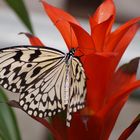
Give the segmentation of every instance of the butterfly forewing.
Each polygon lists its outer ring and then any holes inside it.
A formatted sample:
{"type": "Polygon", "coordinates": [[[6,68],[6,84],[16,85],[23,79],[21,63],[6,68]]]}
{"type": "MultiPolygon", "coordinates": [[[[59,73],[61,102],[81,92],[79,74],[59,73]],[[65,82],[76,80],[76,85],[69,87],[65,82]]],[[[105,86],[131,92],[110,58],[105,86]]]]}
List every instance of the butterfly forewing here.
{"type": "Polygon", "coordinates": [[[67,121],[70,122],[72,113],[84,107],[85,97],[86,93],[85,82],[86,80],[83,68],[79,60],[74,57],[71,62],[69,66],[70,71],[69,74],[69,95],[68,104],[65,104],[64,99],[65,101],[65,92],[66,76],[67,66],[64,53],[58,50],[47,47],[41,47],[23,46],[19,46],[0,50],[0,83],[4,88],[8,90],[16,93],[20,93],[20,100],[19,102],[21,107],[30,115],[41,117],[45,117],[54,115],[59,112],[67,108],[67,121]]]}
{"type": "Polygon", "coordinates": [[[56,52],[55,50],[47,48],[47,49],[35,47],[24,47],[20,46],[18,47],[14,47],[0,50],[0,82],[3,87],[13,92],[19,93],[23,92],[31,86],[35,82],[36,78],[37,78],[46,71],[48,71],[48,72],[56,66],[61,59],[63,59],[64,55],[64,54],[60,52],[56,52]],[[39,60],[40,57],[40,62],[39,60]]]}

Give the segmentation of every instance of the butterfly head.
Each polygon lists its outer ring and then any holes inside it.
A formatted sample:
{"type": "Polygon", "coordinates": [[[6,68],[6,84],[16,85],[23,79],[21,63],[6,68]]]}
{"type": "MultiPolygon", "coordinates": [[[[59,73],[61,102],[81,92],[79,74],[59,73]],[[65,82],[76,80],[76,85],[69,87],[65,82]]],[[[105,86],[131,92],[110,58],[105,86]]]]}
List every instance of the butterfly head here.
{"type": "Polygon", "coordinates": [[[73,56],[76,50],[75,48],[71,48],[70,52],[69,50],[69,55],[73,56]]]}

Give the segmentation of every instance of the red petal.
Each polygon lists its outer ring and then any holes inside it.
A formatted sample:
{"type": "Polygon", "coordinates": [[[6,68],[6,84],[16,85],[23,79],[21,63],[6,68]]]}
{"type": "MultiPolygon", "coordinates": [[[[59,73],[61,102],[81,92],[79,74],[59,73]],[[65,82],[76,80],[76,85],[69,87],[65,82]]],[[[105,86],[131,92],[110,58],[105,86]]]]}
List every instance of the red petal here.
{"type": "Polygon", "coordinates": [[[103,109],[98,112],[98,114],[99,116],[104,117],[103,123],[104,121],[104,126],[107,126],[107,128],[105,128],[103,135],[104,139],[108,139],[109,136],[115,124],[117,118],[123,106],[127,100],[129,95],[133,92],[131,91],[139,87],[140,87],[140,81],[136,81],[138,82],[134,82],[130,84],[129,84],[123,88],[123,89],[116,93],[114,93],[114,96],[105,104],[103,109]]]}
{"type": "Polygon", "coordinates": [[[105,0],[99,7],[96,11],[94,15],[90,17],[91,34],[92,38],[94,38],[95,43],[97,50],[101,51],[104,45],[105,37],[109,34],[110,34],[111,29],[115,19],[115,14],[116,14],[115,10],[115,6],[113,1],[111,0],[105,0]]]}
{"type": "Polygon", "coordinates": [[[40,39],[36,37],[29,33],[22,33],[24,32],[20,33],[21,34],[25,34],[28,38],[32,46],[45,46],[40,40],[40,39]]]}
{"type": "Polygon", "coordinates": [[[43,5],[46,12],[54,24],[58,29],[63,37],[66,43],[70,50],[70,48],[73,48],[79,46],[77,45],[77,41],[75,35],[70,26],[68,22],[71,22],[75,24],[79,25],[79,24],[74,17],[73,17],[69,14],[60,9],[57,8],[51,5],[50,5],[44,1],[43,0],[41,1],[43,5]]]}
{"type": "Polygon", "coordinates": [[[86,56],[85,61],[83,61],[83,64],[87,78],[87,103],[89,107],[93,109],[94,113],[95,112],[101,109],[104,105],[104,101],[106,96],[106,92],[105,92],[109,82],[111,78],[114,71],[114,61],[116,57],[116,55],[114,54],[102,53],[101,56],[99,52],[98,54],[94,54],[86,56]]]}
{"type": "Polygon", "coordinates": [[[105,116],[102,115],[101,118],[102,116],[103,120],[104,126],[103,124],[104,127],[102,133],[102,139],[104,140],[108,140],[111,133],[114,127],[119,114],[122,108],[127,100],[127,98],[126,98],[123,100],[114,107],[113,109],[109,110],[109,112],[105,114],[105,116]]]}
{"type": "Polygon", "coordinates": [[[106,96],[106,103],[112,96],[113,94],[114,96],[114,90],[116,94],[118,90],[119,91],[122,88],[126,86],[131,83],[136,81],[136,73],[137,71],[140,58],[138,57],[134,59],[130,61],[130,62],[123,65],[115,72],[113,76],[109,86],[108,87],[108,91],[107,89],[108,96],[106,96]]]}
{"type": "Polygon", "coordinates": [[[98,8],[95,13],[91,18],[92,22],[91,26],[93,26],[93,27],[107,20],[112,16],[115,16],[115,6],[113,0],[105,0],[98,8]]]}
{"type": "Polygon", "coordinates": [[[93,53],[95,50],[95,46],[93,41],[91,37],[84,29],[77,25],[72,23],[70,23],[71,26],[74,31],[75,34],[77,38],[79,49],[81,49],[84,53],[85,54],[93,53]]]}
{"type": "Polygon", "coordinates": [[[121,26],[115,31],[111,34],[107,42],[106,43],[105,51],[109,52],[112,51],[119,52],[122,56],[122,54],[127,47],[128,45],[131,41],[139,27],[139,25],[135,23],[138,23],[140,21],[140,17],[137,18],[133,19],[129,21],[123,25],[121,26]]]}
{"type": "Polygon", "coordinates": [[[67,134],[67,128],[65,119],[62,117],[64,115],[61,111],[61,115],[59,114],[60,115],[55,115],[55,116],[51,118],[51,124],[56,131],[57,129],[57,131],[61,137],[63,139],[61,140],[66,140],[67,134]]]}
{"type": "MultiPolygon", "coordinates": [[[[78,115],[74,115],[72,121],[71,126],[72,127],[68,128],[68,140],[98,140],[101,138],[101,134],[102,128],[101,130],[102,124],[101,119],[96,116],[89,117],[88,120],[87,124],[84,124],[82,120],[82,117],[78,115]]],[[[85,117],[87,116],[82,116],[85,117]]]]}
{"type": "Polygon", "coordinates": [[[133,90],[139,87],[140,87],[140,80],[137,81],[129,84],[128,85],[121,89],[120,89],[119,93],[118,90],[116,94],[114,91],[114,95],[106,104],[106,105],[102,111],[101,110],[101,115],[105,115],[106,114],[111,110],[112,110],[120,103],[131,94],[133,90]]]}
{"type": "Polygon", "coordinates": [[[111,23],[113,19],[112,15],[109,19],[93,27],[91,31],[91,35],[94,41],[97,53],[98,52],[102,52],[104,49],[104,44],[106,40],[106,37],[110,31],[109,32],[110,28],[109,30],[110,24],[111,23]]]}
{"type": "Polygon", "coordinates": [[[140,113],[134,120],[130,126],[122,133],[118,140],[124,140],[128,139],[128,138],[133,132],[137,127],[139,125],[140,121],[140,113]]]}
{"type": "Polygon", "coordinates": [[[68,128],[67,132],[68,130],[68,140],[86,140],[84,139],[89,140],[88,137],[88,132],[87,132],[83,122],[82,121],[79,115],[74,115],[72,120],[70,128],[68,128]]]}
{"type": "MultiPolygon", "coordinates": [[[[110,105],[108,105],[108,100],[110,100],[111,101],[114,96],[118,96],[116,95],[120,93],[120,90],[126,87],[130,84],[136,81],[136,72],[138,67],[139,59],[140,58],[135,58],[127,64],[125,64],[118,69],[115,73],[112,80],[111,79],[111,84],[107,86],[109,87],[107,91],[106,102],[106,107],[110,105]]],[[[101,116],[104,116],[104,126],[106,126],[103,132],[103,135],[104,139],[109,139],[110,134],[115,124],[117,118],[121,110],[128,98],[128,96],[126,96],[118,101],[118,103],[114,103],[114,106],[111,108],[107,110],[109,111],[105,113],[107,114],[101,114],[101,116]]],[[[102,112],[101,110],[99,114],[102,112]]]]}

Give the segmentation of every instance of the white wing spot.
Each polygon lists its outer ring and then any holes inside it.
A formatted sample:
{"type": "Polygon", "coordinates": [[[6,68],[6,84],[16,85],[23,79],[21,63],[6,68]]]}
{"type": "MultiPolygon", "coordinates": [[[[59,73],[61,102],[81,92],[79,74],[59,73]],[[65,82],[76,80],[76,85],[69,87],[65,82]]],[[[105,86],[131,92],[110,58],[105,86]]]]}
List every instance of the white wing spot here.
{"type": "Polygon", "coordinates": [[[53,115],[57,114],[55,113],[57,112],[53,112],[53,115]]]}
{"type": "Polygon", "coordinates": [[[80,106],[78,105],[77,107],[79,111],[80,107],[80,106]]]}
{"type": "Polygon", "coordinates": [[[28,108],[27,104],[26,104],[23,106],[24,110],[27,110],[28,108]]]}
{"type": "Polygon", "coordinates": [[[8,86],[8,84],[4,84],[4,86],[2,87],[7,88],[8,86]]]}
{"type": "Polygon", "coordinates": [[[75,113],[77,110],[75,106],[73,110],[75,113]]]}
{"type": "Polygon", "coordinates": [[[9,86],[8,89],[9,91],[11,88],[11,86],[9,86]]]}
{"type": "Polygon", "coordinates": [[[68,117],[68,120],[71,120],[72,118],[72,116],[70,114],[68,117]]]}
{"type": "Polygon", "coordinates": [[[45,116],[48,114],[45,112],[44,115],[45,116]]]}
{"type": "Polygon", "coordinates": [[[39,117],[42,118],[43,116],[42,112],[41,114],[40,112],[39,117]]]}
{"type": "Polygon", "coordinates": [[[3,82],[3,80],[1,80],[0,83],[1,85],[3,82]]]}
{"type": "Polygon", "coordinates": [[[16,92],[16,88],[14,88],[13,87],[12,92],[16,92]]]}
{"type": "Polygon", "coordinates": [[[23,92],[20,96],[21,100],[24,96],[24,93],[23,92]]]}
{"type": "Polygon", "coordinates": [[[70,123],[68,122],[66,122],[66,126],[70,127],[70,123]]]}
{"type": "Polygon", "coordinates": [[[37,111],[34,111],[34,116],[37,116],[37,111]]]}
{"type": "Polygon", "coordinates": [[[24,103],[24,101],[22,99],[20,102],[21,107],[24,103]]]}
{"type": "Polygon", "coordinates": [[[28,113],[30,115],[32,115],[33,111],[31,110],[29,110],[28,113]]]}
{"type": "Polygon", "coordinates": [[[69,108],[69,112],[72,112],[72,108],[69,108]]]}
{"type": "Polygon", "coordinates": [[[48,116],[52,116],[52,113],[50,112],[49,111],[48,116]]]}

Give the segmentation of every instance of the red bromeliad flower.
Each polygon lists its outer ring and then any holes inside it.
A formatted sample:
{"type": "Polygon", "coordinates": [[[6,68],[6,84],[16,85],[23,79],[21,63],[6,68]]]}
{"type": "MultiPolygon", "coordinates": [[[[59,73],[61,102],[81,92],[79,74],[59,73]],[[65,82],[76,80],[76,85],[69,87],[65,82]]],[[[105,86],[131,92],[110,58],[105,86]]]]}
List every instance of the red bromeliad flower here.
{"type": "MultiPolygon", "coordinates": [[[[79,51],[84,53],[84,57],[81,57],[81,61],[83,64],[86,73],[87,79],[87,90],[86,107],[81,111],[73,114],[73,117],[70,128],[66,128],[64,120],[60,117],[56,116],[52,119],[52,125],[50,126],[46,123],[52,131],[56,139],[61,140],[108,140],[120,111],[126,102],[129,96],[133,90],[140,86],[140,80],[136,80],[136,72],[138,64],[139,58],[135,59],[126,65],[124,65],[116,70],[116,68],[122,56],[128,45],[134,36],[140,25],[139,26],[140,17],[133,19],[129,21],[111,33],[111,31],[115,18],[115,8],[114,4],[112,0],[105,0],[96,11],[89,19],[91,31],[91,34],[88,33],[81,27],[79,22],[73,17],[67,13],[57,8],[50,5],[44,1],[42,1],[43,6],[46,12],[63,37],[69,49],[78,47],[81,50],[79,51]]],[[[126,139],[136,126],[133,122],[132,125],[124,132],[120,138],[120,140],[126,139]]],[[[29,38],[32,45],[43,45],[39,39],[29,34],[26,34],[29,38]]],[[[34,118],[44,124],[45,124],[45,120],[39,120],[38,118],[34,118]]],[[[134,122],[138,125],[140,117],[134,122]]],[[[76,55],[79,55],[78,50],[76,55]]]]}

